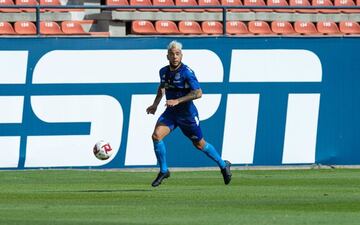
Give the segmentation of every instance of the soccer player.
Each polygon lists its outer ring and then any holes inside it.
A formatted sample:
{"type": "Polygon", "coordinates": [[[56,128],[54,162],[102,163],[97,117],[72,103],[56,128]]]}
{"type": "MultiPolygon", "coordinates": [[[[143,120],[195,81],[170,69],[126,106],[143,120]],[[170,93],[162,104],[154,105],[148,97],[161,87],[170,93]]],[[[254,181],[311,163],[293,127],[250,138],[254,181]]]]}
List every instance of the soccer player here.
{"type": "Polygon", "coordinates": [[[159,186],[165,178],[171,177],[166,162],[166,148],[163,139],[172,131],[177,127],[190,139],[195,147],[206,154],[210,158],[217,163],[220,168],[225,184],[229,184],[231,180],[230,162],[222,159],[216,150],[211,144],[204,140],[202,132],[199,125],[198,112],[193,102],[196,99],[201,98],[202,94],[202,90],[193,71],[186,65],[182,63],[182,44],[176,41],[172,41],[168,46],[168,51],[167,58],[170,64],[160,69],[159,73],[161,81],[153,104],[146,109],[147,114],[154,114],[164,94],[166,97],[166,109],[159,118],[155,126],[152,136],[154,146],[154,150],[160,167],[160,171],[155,179],[152,183],[153,188],[159,186]]]}

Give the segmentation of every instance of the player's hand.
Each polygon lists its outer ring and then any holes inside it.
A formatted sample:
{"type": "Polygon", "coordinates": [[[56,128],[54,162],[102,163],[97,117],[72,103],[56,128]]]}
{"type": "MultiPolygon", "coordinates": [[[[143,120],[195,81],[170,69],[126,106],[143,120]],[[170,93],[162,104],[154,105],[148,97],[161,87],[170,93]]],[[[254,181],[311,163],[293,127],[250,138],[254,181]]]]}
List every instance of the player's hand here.
{"type": "Polygon", "coordinates": [[[172,100],[167,100],[166,102],[166,106],[169,107],[173,107],[179,104],[179,101],[176,99],[170,99],[172,100]]]}
{"type": "Polygon", "coordinates": [[[157,106],[153,105],[149,106],[146,110],[147,114],[155,114],[156,110],[157,110],[157,106]]]}

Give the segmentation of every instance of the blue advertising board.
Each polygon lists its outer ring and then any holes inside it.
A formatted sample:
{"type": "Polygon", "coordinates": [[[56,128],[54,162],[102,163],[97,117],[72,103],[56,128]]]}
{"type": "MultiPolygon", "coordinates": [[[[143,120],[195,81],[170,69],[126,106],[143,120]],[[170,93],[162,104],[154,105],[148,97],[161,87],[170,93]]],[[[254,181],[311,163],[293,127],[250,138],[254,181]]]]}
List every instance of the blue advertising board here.
{"type": "MultiPolygon", "coordinates": [[[[149,115],[144,111],[153,102],[159,82],[159,69],[166,64],[167,44],[175,37],[133,37],[125,38],[0,38],[0,154],[0,168],[11,169],[46,168],[105,168],[152,167],[156,165],[151,136],[157,118],[165,108],[161,102],[155,115],[149,115]],[[94,157],[91,149],[98,140],[108,141],[115,152],[110,159],[101,161],[94,157]]],[[[360,138],[359,100],[360,66],[358,62],[360,50],[360,39],[355,37],[211,37],[176,37],[175,39],[183,43],[183,62],[194,70],[203,91],[203,98],[194,101],[199,110],[201,125],[205,139],[214,145],[224,158],[236,165],[290,165],[319,163],[323,164],[360,165],[360,138]]],[[[193,147],[190,141],[178,129],[165,138],[169,167],[184,167],[215,166],[213,162],[193,147]]]]}

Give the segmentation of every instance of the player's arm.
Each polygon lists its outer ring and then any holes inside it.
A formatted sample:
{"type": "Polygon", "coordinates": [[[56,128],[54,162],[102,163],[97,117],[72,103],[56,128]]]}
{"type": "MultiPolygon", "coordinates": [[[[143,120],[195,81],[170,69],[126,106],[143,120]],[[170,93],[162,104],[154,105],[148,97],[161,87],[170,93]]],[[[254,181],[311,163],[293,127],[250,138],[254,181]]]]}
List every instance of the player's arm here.
{"type": "Polygon", "coordinates": [[[202,92],[201,88],[197,88],[199,89],[192,90],[186,95],[177,99],[167,100],[166,102],[166,106],[171,107],[175,106],[182,103],[194,100],[202,97],[202,92]]]}
{"type": "Polygon", "coordinates": [[[157,106],[158,106],[165,92],[165,88],[161,85],[160,84],[157,90],[157,93],[154,101],[153,104],[146,109],[147,114],[155,114],[156,110],[157,110],[157,106]]]}

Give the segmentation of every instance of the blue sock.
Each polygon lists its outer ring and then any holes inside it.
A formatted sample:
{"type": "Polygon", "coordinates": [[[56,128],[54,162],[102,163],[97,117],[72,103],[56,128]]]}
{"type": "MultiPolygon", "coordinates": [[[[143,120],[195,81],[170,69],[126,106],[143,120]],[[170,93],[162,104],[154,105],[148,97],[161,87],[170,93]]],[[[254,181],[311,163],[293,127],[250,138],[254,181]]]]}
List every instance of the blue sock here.
{"type": "Polygon", "coordinates": [[[214,147],[209,143],[206,142],[203,149],[202,149],[205,154],[210,158],[216,162],[220,168],[224,168],[226,167],[226,163],[221,158],[221,157],[214,147]]]}
{"type": "Polygon", "coordinates": [[[154,146],[154,150],[159,164],[160,166],[160,172],[163,173],[167,172],[168,170],[168,168],[166,162],[166,148],[164,143],[161,139],[160,141],[153,141],[154,146]]]}

